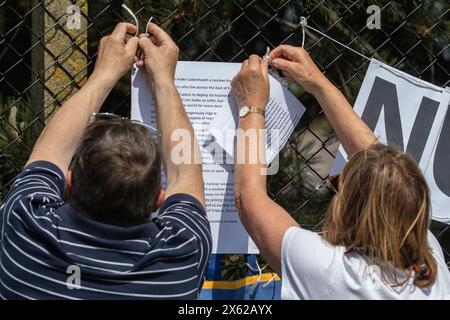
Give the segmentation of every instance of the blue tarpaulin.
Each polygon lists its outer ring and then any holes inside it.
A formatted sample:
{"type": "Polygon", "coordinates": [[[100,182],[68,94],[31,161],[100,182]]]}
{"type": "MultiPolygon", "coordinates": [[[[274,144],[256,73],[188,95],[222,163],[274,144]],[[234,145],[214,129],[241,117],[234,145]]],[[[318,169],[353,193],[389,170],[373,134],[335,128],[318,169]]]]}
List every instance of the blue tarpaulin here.
{"type": "Polygon", "coordinates": [[[256,258],[253,254],[247,257],[247,262],[250,266],[248,276],[242,279],[230,281],[221,279],[221,255],[213,255],[210,259],[206,280],[200,293],[199,300],[279,300],[281,293],[281,280],[275,273],[261,273],[253,271],[258,269],[256,258]]]}

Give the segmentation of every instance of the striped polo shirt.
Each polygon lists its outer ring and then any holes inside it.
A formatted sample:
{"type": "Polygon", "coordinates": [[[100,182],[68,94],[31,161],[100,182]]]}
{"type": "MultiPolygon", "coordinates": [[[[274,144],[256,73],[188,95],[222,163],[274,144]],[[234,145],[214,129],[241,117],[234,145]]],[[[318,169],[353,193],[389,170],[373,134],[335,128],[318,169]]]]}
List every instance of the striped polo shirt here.
{"type": "Polygon", "coordinates": [[[120,227],[97,222],[82,215],[69,204],[64,202],[65,180],[63,172],[54,164],[38,160],[26,167],[16,179],[0,210],[1,245],[0,256],[0,298],[7,299],[196,299],[203,282],[211,250],[211,232],[204,208],[194,197],[184,194],[178,194],[168,197],[160,208],[158,216],[147,223],[136,227],[120,227]]]}

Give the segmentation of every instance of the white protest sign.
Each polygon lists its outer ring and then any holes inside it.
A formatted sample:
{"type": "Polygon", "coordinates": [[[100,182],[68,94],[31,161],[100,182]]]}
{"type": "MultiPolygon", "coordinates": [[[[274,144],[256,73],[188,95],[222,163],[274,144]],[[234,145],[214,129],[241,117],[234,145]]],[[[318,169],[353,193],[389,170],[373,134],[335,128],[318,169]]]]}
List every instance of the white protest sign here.
{"type": "MultiPolygon", "coordinates": [[[[450,134],[442,130],[450,99],[450,93],[439,87],[395,69],[379,61],[372,59],[354,106],[356,112],[374,132],[381,142],[390,145],[395,145],[409,154],[416,160],[424,173],[431,162],[440,172],[427,175],[427,181],[432,188],[432,193],[439,191],[450,196],[450,178],[444,182],[441,178],[436,185],[434,180],[428,180],[433,176],[448,177],[450,169],[449,148],[448,144],[444,147],[445,136],[449,142],[450,134]],[[436,144],[441,134],[441,148],[436,144]]],[[[332,170],[333,175],[340,172],[345,164],[346,154],[341,145],[332,170]]],[[[439,212],[439,207],[433,206],[433,217],[444,216],[450,217],[449,213],[439,212]]]]}
{"type": "MultiPolygon", "coordinates": [[[[206,211],[210,222],[213,240],[213,253],[249,254],[259,252],[257,248],[241,224],[234,201],[233,184],[234,160],[215,140],[211,133],[211,124],[214,120],[219,122],[228,122],[233,113],[234,99],[231,94],[231,79],[240,71],[241,63],[186,62],[178,62],[175,77],[175,82],[187,114],[191,121],[202,153],[203,173],[205,188],[206,211]]],[[[145,72],[134,67],[132,72],[131,111],[131,119],[143,121],[156,127],[156,117],[152,95],[146,81],[146,76],[145,72]]],[[[293,111],[288,110],[286,101],[292,99],[292,94],[288,93],[277,83],[271,83],[271,105],[272,111],[268,110],[268,115],[277,128],[282,128],[281,118],[285,121],[284,126],[295,125],[303,114],[304,108],[293,111]]],[[[268,152],[273,159],[273,152],[278,153],[282,145],[272,144],[268,152]]],[[[283,128],[281,138],[289,134],[290,129],[283,128]]],[[[233,138],[235,131],[234,124],[231,128],[233,138]]]]}
{"type": "MultiPolygon", "coordinates": [[[[265,116],[266,122],[266,159],[267,163],[272,163],[279,153],[282,147],[284,146],[300,120],[306,109],[296,96],[290,92],[288,87],[283,85],[270,75],[269,77],[270,89],[270,94],[269,101],[266,107],[266,112],[265,116]]],[[[209,131],[214,136],[216,143],[224,149],[230,157],[234,157],[235,141],[235,134],[239,121],[238,108],[234,101],[229,107],[225,107],[219,115],[212,121],[209,131]]]]}
{"type": "MultiPolygon", "coordinates": [[[[212,120],[225,108],[229,106],[232,99],[230,83],[232,78],[239,72],[241,64],[235,63],[191,62],[178,62],[176,70],[175,83],[180,95],[187,114],[193,126],[202,154],[206,209],[211,228],[213,241],[213,254],[221,254],[232,253],[237,254],[258,253],[258,250],[241,223],[234,203],[233,182],[233,159],[229,159],[226,154],[211,138],[208,129],[212,120]]],[[[156,116],[154,102],[151,92],[147,84],[145,72],[134,67],[132,73],[131,110],[131,118],[149,123],[156,127],[156,116]]]]}
{"type": "MultiPolygon", "coordinates": [[[[438,138],[435,144],[431,158],[425,172],[425,177],[429,186],[431,194],[432,218],[435,220],[445,223],[450,224],[450,103],[438,138]]],[[[450,88],[446,88],[446,92],[450,93],[450,88]]]]}

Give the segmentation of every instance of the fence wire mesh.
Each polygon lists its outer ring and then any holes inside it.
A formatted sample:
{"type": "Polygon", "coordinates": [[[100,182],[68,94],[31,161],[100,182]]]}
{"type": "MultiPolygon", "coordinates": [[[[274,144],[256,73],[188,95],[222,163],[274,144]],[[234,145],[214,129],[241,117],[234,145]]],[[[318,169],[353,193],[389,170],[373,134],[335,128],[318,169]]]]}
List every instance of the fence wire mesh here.
{"type": "MultiPolygon", "coordinates": [[[[143,27],[150,16],[171,35],[180,47],[180,60],[195,60],[241,62],[253,53],[264,54],[266,46],[275,47],[281,43],[300,45],[302,38],[299,16],[306,16],[310,25],[368,57],[372,56],[404,71],[440,86],[449,86],[450,79],[450,1],[433,1],[405,0],[385,1],[266,0],[139,0],[119,1],[97,0],[58,1],[50,0],[0,0],[0,203],[6,194],[14,178],[24,165],[40,132],[55,109],[83,85],[93,68],[100,38],[111,32],[117,22],[131,21],[129,16],[121,7],[123,1],[135,12],[143,27]],[[367,28],[367,7],[377,5],[381,10],[381,29],[367,28]]],[[[315,181],[326,179],[338,145],[336,137],[317,102],[300,88],[296,94],[307,107],[307,111],[281,153],[279,173],[269,179],[269,195],[292,214],[305,228],[316,229],[320,225],[329,200],[328,196],[314,189],[315,181]]],[[[305,46],[324,72],[343,92],[351,102],[355,101],[368,64],[368,60],[307,29],[305,46]]],[[[101,110],[127,116],[130,109],[130,77],[125,77],[116,85],[101,110]]],[[[236,255],[224,257],[224,279],[236,279],[246,275],[245,257],[236,255]]],[[[450,258],[450,231],[448,226],[433,222],[432,228],[442,245],[448,262],[450,258]]]]}

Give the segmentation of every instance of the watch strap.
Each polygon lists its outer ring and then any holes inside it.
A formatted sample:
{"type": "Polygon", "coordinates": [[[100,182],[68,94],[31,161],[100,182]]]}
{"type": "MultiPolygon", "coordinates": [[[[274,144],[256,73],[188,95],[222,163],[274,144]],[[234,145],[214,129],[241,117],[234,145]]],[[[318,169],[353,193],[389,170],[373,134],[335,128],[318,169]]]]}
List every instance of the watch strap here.
{"type": "Polygon", "coordinates": [[[265,110],[261,108],[250,106],[249,107],[249,113],[258,113],[265,117],[265,110]]]}
{"type": "Polygon", "coordinates": [[[239,111],[239,118],[241,118],[245,117],[249,114],[252,113],[256,113],[261,114],[264,118],[265,116],[265,110],[261,108],[245,105],[241,107],[239,111]]]}

